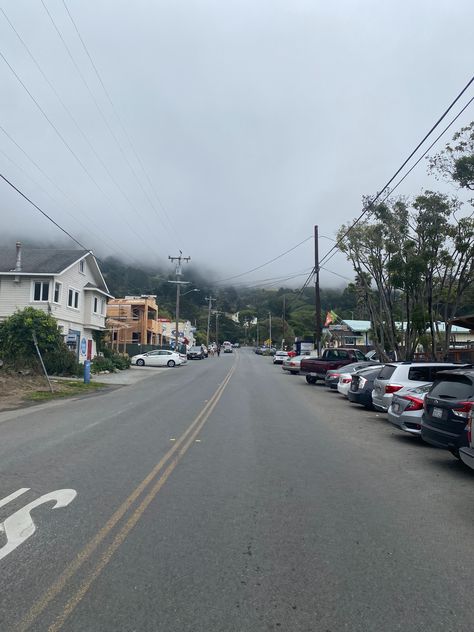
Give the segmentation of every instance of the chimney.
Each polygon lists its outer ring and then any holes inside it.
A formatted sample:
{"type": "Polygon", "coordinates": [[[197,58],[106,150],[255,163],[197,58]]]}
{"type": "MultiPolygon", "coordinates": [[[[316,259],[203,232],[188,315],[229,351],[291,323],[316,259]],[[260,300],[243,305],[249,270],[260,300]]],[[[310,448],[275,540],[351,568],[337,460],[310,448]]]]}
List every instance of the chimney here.
{"type": "Polygon", "coordinates": [[[20,272],[22,271],[21,252],[21,242],[17,241],[16,244],[16,262],[14,271],[16,272],[20,272]]]}

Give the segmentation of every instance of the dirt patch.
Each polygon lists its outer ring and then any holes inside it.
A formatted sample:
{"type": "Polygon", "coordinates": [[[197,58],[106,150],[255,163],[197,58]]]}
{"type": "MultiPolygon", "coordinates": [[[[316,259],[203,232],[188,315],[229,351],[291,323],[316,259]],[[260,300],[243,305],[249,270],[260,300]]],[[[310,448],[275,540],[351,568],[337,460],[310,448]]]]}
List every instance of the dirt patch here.
{"type": "Polygon", "coordinates": [[[44,376],[18,373],[6,373],[0,372],[0,411],[6,411],[32,405],[32,404],[53,399],[66,397],[89,392],[105,387],[105,385],[97,383],[86,385],[81,381],[55,380],[51,377],[54,393],[51,393],[48,382],[44,376]]]}

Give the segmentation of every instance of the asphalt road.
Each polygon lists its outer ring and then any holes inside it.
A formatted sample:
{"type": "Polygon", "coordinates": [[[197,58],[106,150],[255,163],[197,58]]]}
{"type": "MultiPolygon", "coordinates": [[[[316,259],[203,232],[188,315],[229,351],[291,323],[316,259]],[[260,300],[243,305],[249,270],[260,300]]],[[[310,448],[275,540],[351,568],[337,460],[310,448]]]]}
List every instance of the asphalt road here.
{"type": "Polygon", "coordinates": [[[268,359],[245,350],[166,371],[158,370],[140,382],[103,394],[0,415],[0,519],[6,532],[0,535],[0,631],[143,632],[315,632],[472,631],[472,608],[474,520],[474,476],[449,454],[429,447],[394,430],[381,415],[364,411],[321,386],[308,386],[302,377],[288,375],[268,359]]]}

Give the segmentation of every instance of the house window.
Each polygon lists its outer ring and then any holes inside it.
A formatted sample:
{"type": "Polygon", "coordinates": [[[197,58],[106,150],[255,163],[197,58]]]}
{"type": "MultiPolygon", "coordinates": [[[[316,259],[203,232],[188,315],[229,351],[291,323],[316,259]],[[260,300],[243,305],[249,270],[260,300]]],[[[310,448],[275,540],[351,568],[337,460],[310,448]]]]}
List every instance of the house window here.
{"type": "Polygon", "coordinates": [[[49,297],[49,282],[43,281],[35,281],[34,284],[33,296],[33,300],[39,302],[44,301],[42,302],[48,301],[49,297]]]}
{"type": "Polygon", "coordinates": [[[72,288],[69,288],[68,295],[68,307],[75,308],[73,309],[78,309],[79,307],[79,291],[72,288]]]}
{"type": "Polygon", "coordinates": [[[106,306],[105,299],[101,299],[100,302],[101,307],[100,311],[101,315],[105,315],[106,311],[106,306]]]}
{"type": "Polygon", "coordinates": [[[81,260],[79,263],[79,271],[82,273],[84,273],[84,260],[81,260]]]}
{"type": "Polygon", "coordinates": [[[54,287],[54,297],[53,299],[54,303],[60,303],[61,297],[61,288],[62,284],[58,282],[55,282],[54,287]]]}
{"type": "Polygon", "coordinates": [[[99,305],[99,299],[96,297],[94,297],[93,302],[93,311],[94,313],[98,313],[99,305]]]}

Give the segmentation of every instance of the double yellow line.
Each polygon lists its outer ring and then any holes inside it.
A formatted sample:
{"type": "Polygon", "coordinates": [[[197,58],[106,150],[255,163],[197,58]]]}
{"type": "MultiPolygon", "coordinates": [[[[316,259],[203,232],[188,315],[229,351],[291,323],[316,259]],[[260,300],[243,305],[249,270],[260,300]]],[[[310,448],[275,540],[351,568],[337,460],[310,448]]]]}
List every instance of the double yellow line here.
{"type": "Polygon", "coordinates": [[[58,578],[34,604],[15,630],[19,632],[26,632],[47,607],[65,588],[70,579],[76,574],[125,515],[131,510],[131,514],[102,554],[91,571],[82,582],[66,603],[60,614],[50,626],[47,632],[58,632],[83,598],[102,571],[164,485],[209,418],[221,397],[235,370],[237,364],[234,364],[216,391],[206,405],[186,430],[176,441],[173,446],[162,458],[113,514],[107,522],[78,554],[74,560],[68,565],[58,578]],[[143,493],[151,484],[152,486],[134,510],[133,507],[143,493]]]}

